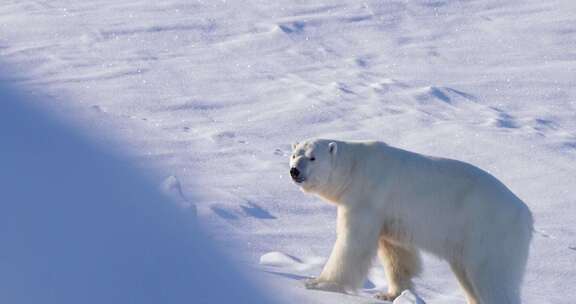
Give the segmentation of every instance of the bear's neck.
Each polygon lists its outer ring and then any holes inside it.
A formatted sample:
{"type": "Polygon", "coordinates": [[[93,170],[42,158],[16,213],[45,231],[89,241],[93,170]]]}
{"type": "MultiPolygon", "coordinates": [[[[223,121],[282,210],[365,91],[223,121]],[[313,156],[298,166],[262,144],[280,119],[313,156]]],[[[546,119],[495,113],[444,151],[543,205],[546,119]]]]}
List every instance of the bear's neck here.
{"type": "Polygon", "coordinates": [[[324,188],[317,194],[322,198],[327,201],[340,205],[346,201],[345,197],[351,192],[354,187],[355,179],[350,177],[354,176],[354,172],[360,164],[360,161],[354,157],[354,153],[345,153],[348,152],[339,147],[338,155],[333,160],[333,169],[324,188]]]}

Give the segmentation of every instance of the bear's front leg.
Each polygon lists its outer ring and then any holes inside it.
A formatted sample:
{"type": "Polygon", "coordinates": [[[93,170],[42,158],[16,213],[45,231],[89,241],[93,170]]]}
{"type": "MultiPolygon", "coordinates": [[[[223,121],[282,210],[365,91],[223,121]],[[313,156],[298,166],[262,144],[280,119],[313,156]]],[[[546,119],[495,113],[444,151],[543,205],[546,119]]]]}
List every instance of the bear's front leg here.
{"type": "Polygon", "coordinates": [[[361,286],[367,274],[376,253],[381,225],[377,213],[370,209],[369,206],[363,206],[358,204],[353,207],[343,206],[338,206],[337,233],[337,238],[331,254],[322,272],[318,278],[310,280],[306,283],[306,288],[342,292],[355,290],[361,286]]]}

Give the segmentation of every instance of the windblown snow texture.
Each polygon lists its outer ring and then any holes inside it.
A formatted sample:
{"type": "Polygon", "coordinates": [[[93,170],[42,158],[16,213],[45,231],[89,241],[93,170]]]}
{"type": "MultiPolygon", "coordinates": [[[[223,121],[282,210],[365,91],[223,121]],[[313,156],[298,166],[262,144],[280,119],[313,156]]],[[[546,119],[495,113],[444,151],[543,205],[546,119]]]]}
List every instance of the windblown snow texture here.
{"type": "MultiPolygon", "coordinates": [[[[523,303],[575,303],[576,251],[576,195],[573,190],[576,180],[576,6],[572,0],[482,1],[415,0],[411,1],[202,1],[168,0],[21,1],[9,0],[0,3],[0,57],[14,68],[6,79],[21,87],[58,98],[59,102],[39,103],[48,110],[75,121],[76,128],[97,133],[100,141],[125,149],[142,170],[160,172],[154,182],[159,186],[177,181],[177,201],[194,203],[199,221],[211,227],[211,237],[227,248],[240,244],[244,250],[230,250],[243,263],[252,267],[275,292],[285,292],[288,297],[300,296],[307,303],[330,303],[342,300],[336,295],[304,290],[300,280],[318,274],[335,238],[335,208],[299,192],[289,179],[287,163],[291,143],[309,137],[382,140],[405,149],[467,161],[496,175],[530,206],[537,224],[523,292],[523,303]]],[[[426,255],[424,274],[416,280],[417,294],[429,303],[463,303],[463,294],[446,264],[426,255]]],[[[366,298],[387,287],[381,267],[375,265],[359,297],[346,297],[350,303],[373,300],[366,298]]]]}

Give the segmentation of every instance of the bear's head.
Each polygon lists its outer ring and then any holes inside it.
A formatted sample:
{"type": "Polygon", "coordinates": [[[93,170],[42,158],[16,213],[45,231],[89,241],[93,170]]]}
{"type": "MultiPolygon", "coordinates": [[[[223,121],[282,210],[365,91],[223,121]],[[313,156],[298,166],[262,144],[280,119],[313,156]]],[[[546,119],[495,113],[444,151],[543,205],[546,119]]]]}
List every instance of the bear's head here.
{"type": "Polygon", "coordinates": [[[337,151],[338,147],[336,142],[328,140],[316,139],[306,141],[299,143],[292,144],[292,153],[290,157],[290,175],[292,179],[303,191],[320,194],[326,191],[329,191],[330,181],[335,168],[337,151]]]}

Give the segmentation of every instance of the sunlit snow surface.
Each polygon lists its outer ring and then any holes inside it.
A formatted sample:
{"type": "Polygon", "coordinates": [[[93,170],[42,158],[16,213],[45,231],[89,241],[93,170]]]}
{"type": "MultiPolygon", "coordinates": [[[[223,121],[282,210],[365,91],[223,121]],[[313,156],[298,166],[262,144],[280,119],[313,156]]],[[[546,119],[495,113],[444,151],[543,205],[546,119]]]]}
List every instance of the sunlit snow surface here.
{"type": "MultiPolygon", "coordinates": [[[[76,121],[79,129],[103,131],[102,140],[126,146],[144,169],[162,171],[157,183],[175,191],[180,201],[195,203],[200,220],[212,228],[213,237],[226,246],[236,242],[245,248],[240,261],[254,267],[274,289],[318,303],[331,303],[338,299],[352,303],[375,302],[368,297],[387,286],[380,267],[375,267],[358,298],[303,290],[300,279],[318,274],[334,240],[335,208],[297,190],[287,176],[287,162],[291,142],[310,137],[353,139],[376,139],[417,152],[460,159],[482,167],[501,179],[530,206],[536,218],[536,231],[523,293],[523,303],[575,303],[576,249],[576,5],[572,0],[542,1],[199,1],[176,0],[156,1],[20,1],[4,0],[0,5],[0,57],[15,70],[8,80],[25,88],[57,97],[62,102],[45,105],[52,111],[76,121]]],[[[462,303],[464,297],[446,264],[426,256],[424,273],[416,282],[419,296],[429,303],[462,303]]]]}

